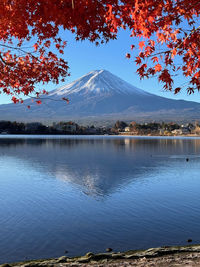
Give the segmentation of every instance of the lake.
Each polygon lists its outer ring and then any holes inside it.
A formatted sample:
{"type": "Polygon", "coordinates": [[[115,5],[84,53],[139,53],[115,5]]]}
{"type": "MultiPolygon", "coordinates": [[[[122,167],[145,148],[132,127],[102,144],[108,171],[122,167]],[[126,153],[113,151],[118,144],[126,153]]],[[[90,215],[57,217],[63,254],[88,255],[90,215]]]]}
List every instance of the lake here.
{"type": "Polygon", "coordinates": [[[186,245],[188,239],[192,239],[194,243],[200,243],[200,138],[182,138],[98,136],[0,136],[0,263],[42,258],[58,257],[63,255],[72,256],[81,255],[89,252],[104,252],[109,246],[115,251],[122,251],[132,249],[145,249],[151,247],[170,245],[186,245]]]}

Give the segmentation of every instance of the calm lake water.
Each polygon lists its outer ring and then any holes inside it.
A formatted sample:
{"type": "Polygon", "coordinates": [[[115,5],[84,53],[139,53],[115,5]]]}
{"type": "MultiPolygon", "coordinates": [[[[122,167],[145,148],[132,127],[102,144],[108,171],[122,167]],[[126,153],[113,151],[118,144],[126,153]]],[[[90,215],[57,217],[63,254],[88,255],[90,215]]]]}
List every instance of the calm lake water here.
{"type": "Polygon", "coordinates": [[[64,255],[67,249],[69,256],[81,255],[89,251],[96,252],[104,252],[109,246],[115,251],[122,251],[132,249],[142,249],[159,246],[187,244],[187,239],[191,238],[194,243],[200,243],[200,139],[184,138],[161,138],[90,136],[0,136],[0,263],[18,261],[29,259],[57,257],[64,255]]]}

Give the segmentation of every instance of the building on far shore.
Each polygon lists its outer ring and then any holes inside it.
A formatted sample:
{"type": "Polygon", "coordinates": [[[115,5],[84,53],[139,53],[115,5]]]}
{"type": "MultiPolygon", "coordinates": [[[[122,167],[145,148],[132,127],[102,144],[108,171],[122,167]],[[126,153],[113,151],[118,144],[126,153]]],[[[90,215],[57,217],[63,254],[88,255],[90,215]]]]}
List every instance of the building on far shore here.
{"type": "Polygon", "coordinates": [[[183,128],[173,130],[172,133],[172,134],[177,135],[186,135],[191,133],[189,129],[185,127],[181,127],[183,128]]]}
{"type": "Polygon", "coordinates": [[[128,126],[126,127],[125,127],[124,131],[126,132],[130,132],[130,127],[128,126]]]}

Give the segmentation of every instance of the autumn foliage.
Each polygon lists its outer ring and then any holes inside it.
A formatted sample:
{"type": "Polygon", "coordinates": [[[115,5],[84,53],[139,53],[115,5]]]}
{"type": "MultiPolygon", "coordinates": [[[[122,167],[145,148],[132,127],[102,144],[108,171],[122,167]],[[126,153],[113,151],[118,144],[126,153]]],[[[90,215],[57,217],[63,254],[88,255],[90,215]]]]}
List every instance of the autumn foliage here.
{"type": "MultiPolygon", "coordinates": [[[[108,25],[110,25],[113,32],[117,33],[119,28],[130,29],[133,40],[138,46],[137,54],[133,52],[134,60],[138,67],[137,72],[141,78],[155,76],[164,84],[164,90],[173,90],[176,94],[184,87],[190,95],[195,90],[200,90],[200,22],[199,18],[200,12],[200,0],[191,1],[187,0],[140,0],[130,1],[126,0],[117,5],[109,5],[107,20],[108,25]],[[174,78],[177,75],[184,75],[186,82],[178,87],[174,88],[174,78]]],[[[130,49],[135,51],[136,47],[134,43],[130,49]]],[[[131,54],[127,52],[127,58],[131,58],[131,54]]]]}
{"type": "MultiPolygon", "coordinates": [[[[35,93],[36,98],[43,94],[47,94],[45,90],[35,91],[36,84],[44,85],[50,81],[57,83],[69,75],[67,62],[62,57],[66,43],[65,36],[60,37],[60,30],[68,30],[75,34],[77,40],[87,39],[98,44],[117,38],[118,32],[121,28],[130,30],[130,34],[133,42],[126,56],[129,60],[133,59],[138,67],[137,72],[141,78],[155,76],[163,83],[166,90],[174,90],[175,94],[181,90],[182,86],[174,88],[173,83],[174,75],[183,74],[187,79],[186,90],[190,93],[200,89],[200,27],[199,23],[200,7],[200,0],[123,0],[119,1],[115,0],[22,0],[0,0],[0,41],[0,91],[11,96],[14,103],[22,101],[20,95],[29,95],[35,93]]],[[[40,100],[36,100],[39,105],[40,100]]]]}

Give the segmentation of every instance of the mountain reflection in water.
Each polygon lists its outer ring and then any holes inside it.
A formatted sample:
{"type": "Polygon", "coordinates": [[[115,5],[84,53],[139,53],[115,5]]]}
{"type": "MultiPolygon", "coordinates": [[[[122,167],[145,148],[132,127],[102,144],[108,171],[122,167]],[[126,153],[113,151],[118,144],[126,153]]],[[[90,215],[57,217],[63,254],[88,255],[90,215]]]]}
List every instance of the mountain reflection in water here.
{"type": "Polygon", "coordinates": [[[186,139],[138,138],[129,138],[123,137],[119,138],[99,137],[85,138],[79,137],[71,137],[65,138],[61,137],[61,139],[30,138],[24,139],[19,138],[15,139],[0,139],[0,156],[5,154],[10,157],[15,157],[22,160],[36,169],[40,168],[40,172],[45,172],[53,178],[59,179],[79,186],[82,191],[88,195],[98,196],[103,196],[108,195],[124,186],[137,180],[141,181],[145,179],[144,172],[153,173],[160,164],[166,163],[171,156],[175,160],[182,155],[183,159],[189,155],[197,158],[200,153],[200,139],[186,139]]]}
{"type": "Polygon", "coordinates": [[[185,245],[190,237],[196,244],[200,242],[199,222],[200,218],[200,196],[199,192],[200,184],[200,138],[169,138],[98,136],[0,136],[0,263],[21,261],[31,259],[58,257],[63,255],[67,249],[67,256],[83,255],[89,251],[96,253],[105,251],[109,246],[115,251],[120,251],[170,245],[185,245]]]}

